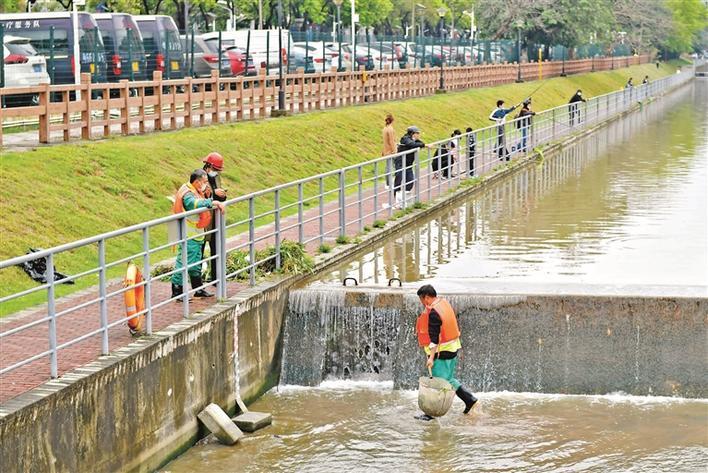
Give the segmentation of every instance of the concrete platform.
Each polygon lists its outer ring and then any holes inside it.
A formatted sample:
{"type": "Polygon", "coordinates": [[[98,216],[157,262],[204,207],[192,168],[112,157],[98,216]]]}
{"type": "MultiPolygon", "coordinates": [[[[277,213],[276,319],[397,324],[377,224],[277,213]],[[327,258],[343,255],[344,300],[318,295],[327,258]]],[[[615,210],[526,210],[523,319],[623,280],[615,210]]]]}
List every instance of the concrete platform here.
{"type": "Polygon", "coordinates": [[[253,432],[269,425],[272,423],[272,415],[269,413],[255,412],[249,411],[232,418],[233,422],[242,430],[248,432],[253,432]]]}

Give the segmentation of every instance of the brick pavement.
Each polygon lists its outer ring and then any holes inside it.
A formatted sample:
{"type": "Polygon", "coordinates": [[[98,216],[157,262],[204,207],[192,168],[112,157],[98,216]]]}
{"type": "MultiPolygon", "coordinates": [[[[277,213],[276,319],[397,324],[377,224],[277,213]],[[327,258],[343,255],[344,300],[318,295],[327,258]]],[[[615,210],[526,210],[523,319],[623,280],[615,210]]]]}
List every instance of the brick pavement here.
{"type": "MultiPolygon", "coordinates": [[[[56,313],[86,302],[87,306],[57,318],[57,344],[62,344],[98,329],[100,325],[100,308],[98,302],[88,303],[98,297],[98,287],[92,287],[79,294],[59,299],[56,304],[56,313]]],[[[48,350],[48,322],[42,322],[33,327],[0,339],[0,367],[5,367],[48,350]]],[[[28,364],[0,376],[0,404],[47,381],[50,376],[49,357],[45,356],[28,364]]],[[[364,225],[371,225],[375,218],[385,220],[394,212],[389,209],[379,208],[378,215],[374,215],[373,188],[363,192],[364,202],[361,207],[361,221],[356,195],[348,195],[346,201],[346,235],[356,235],[364,225]]],[[[100,333],[58,351],[59,376],[100,357],[101,335],[100,333]]],[[[456,185],[459,179],[454,178],[449,182],[432,179],[429,170],[421,170],[421,200],[434,199],[456,185]]],[[[183,309],[181,303],[171,302],[153,311],[153,330],[158,331],[181,319],[183,309]]],[[[3,332],[48,316],[46,306],[0,320],[0,326],[3,332]]],[[[134,340],[127,328],[127,323],[121,323],[109,330],[109,349],[113,350],[127,345],[134,340]]],[[[304,241],[311,240],[306,246],[309,253],[315,254],[319,246],[319,220],[315,219],[303,225],[304,241]]],[[[123,295],[119,294],[108,299],[108,323],[117,322],[124,318],[123,295]]],[[[171,296],[169,282],[153,281],[151,298],[153,305],[166,300],[171,296]]],[[[325,217],[323,223],[325,232],[329,232],[325,241],[331,243],[338,235],[339,220],[338,212],[334,211],[325,217]]],[[[282,232],[282,238],[297,241],[299,236],[297,214],[281,219],[281,228],[294,227],[282,232]]],[[[498,162],[489,150],[477,156],[478,174],[487,172],[498,162]]],[[[274,242],[273,223],[257,228],[256,238],[264,237],[258,244],[259,249],[274,242]]],[[[190,316],[207,307],[214,299],[193,299],[190,304],[190,316]]],[[[245,287],[246,283],[232,281],[227,284],[227,296],[232,296],[245,287]]],[[[233,248],[248,241],[248,233],[230,238],[226,246],[233,248]]],[[[384,202],[388,202],[389,196],[382,179],[378,187],[379,207],[384,202]]],[[[303,221],[317,217],[319,208],[310,208],[303,212],[303,221]]],[[[337,200],[324,204],[325,213],[338,209],[337,200]]],[[[121,288],[120,282],[114,282],[107,287],[108,294],[121,288]]]]}

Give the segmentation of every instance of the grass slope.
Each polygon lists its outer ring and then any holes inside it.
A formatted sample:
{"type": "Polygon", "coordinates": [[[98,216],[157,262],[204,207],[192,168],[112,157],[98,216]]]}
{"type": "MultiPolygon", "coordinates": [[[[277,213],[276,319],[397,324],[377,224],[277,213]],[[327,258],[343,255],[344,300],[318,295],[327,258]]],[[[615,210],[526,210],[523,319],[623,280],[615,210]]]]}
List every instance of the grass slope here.
{"type": "MultiPolygon", "coordinates": [[[[421,128],[424,142],[445,138],[455,128],[489,126],[488,115],[499,97],[515,104],[538,87],[537,81],[428,97],[309,113],[290,117],[109,139],[102,141],[50,146],[23,152],[4,152],[0,160],[1,259],[23,254],[29,246],[46,248],[169,214],[170,205],[165,196],[172,194],[193,169],[200,166],[200,157],[216,149],[226,158],[224,181],[230,196],[236,196],[380,156],[382,118],[389,112],[394,114],[397,133],[401,135],[407,126],[414,124],[421,128]]],[[[612,71],[550,79],[534,96],[534,110],[541,110],[562,104],[580,87],[587,98],[620,89],[631,75],[638,84],[646,73],[653,79],[675,72],[674,66],[663,64],[660,69],[650,64],[612,71]]],[[[60,271],[71,274],[96,265],[96,251],[82,250],[59,258],[56,264],[60,271]]],[[[0,271],[0,296],[35,285],[19,269],[0,271]]],[[[141,250],[141,241],[127,236],[108,245],[108,261],[119,259],[141,250]]],[[[4,304],[0,315],[43,301],[42,293],[4,304]]],[[[96,283],[96,278],[86,277],[75,286],[58,288],[59,295],[96,283]]],[[[164,241],[164,233],[154,233],[153,247],[164,241]]],[[[230,220],[243,217],[240,210],[230,212],[230,220]]],[[[114,278],[122,271],[122,266],[108,273],[114,278]]]]}

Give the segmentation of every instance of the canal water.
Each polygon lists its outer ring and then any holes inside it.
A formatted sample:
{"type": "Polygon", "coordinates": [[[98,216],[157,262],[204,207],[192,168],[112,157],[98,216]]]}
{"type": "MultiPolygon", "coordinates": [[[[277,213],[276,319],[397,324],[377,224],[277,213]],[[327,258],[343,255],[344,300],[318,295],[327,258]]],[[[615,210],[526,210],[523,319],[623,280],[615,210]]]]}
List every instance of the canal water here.
{"type": "Polygon", "coordinates": [[[367,254],[340,266],[322,279],[326,284],[340,283],[344,277],[355,277],[363,284],[385,284],[393,276],[409,283],[426,281],[447,289],[528,287],[534,289],[542,284],[546,291],[569,286],[577,292],[592,292],[593,286],[604,292],[619,285],[651,286],[697,287],[705,296],[708,282],[708,110],[708,81],[695,83],[591,136],[556,156],[529,167],[460,204],[450,206],[415,228],[401,233],[367,254]]]}
{"type": "MultiPolygon", "coordinates": [[[[442,289],[529,289],[618,292],[705,294],[708,277],[708,118],[708,81],[697,81],[559,154],[521,170],[498,185],[433,215],[415,229],[404,231],[365,255],[341,266],[314,284],[340,284],[343,277],[352,276],[367,284],[382,284],[396,276],[412,287],[429,280],[442,289]]],[[[580,395],[498,392],[477,392],[480,401],[470,416],[461,415],[462,402],[456,399],[451,414],[430,422],[417,421],[416,391],[394,390],[391,381],[328,380],[316,387],[280,386],[265,395],[250,408],[273,413],[274,425],[246,437],[235,448],[209,443],[196,446],[160,470],[173,473],[262,471],[287,472],[375,471],[380,472],[422,471],[431,472],[470,471],[511,472],[541,471],[708,472],[708,400],[626,395],[622,393],[580,395]]]]}

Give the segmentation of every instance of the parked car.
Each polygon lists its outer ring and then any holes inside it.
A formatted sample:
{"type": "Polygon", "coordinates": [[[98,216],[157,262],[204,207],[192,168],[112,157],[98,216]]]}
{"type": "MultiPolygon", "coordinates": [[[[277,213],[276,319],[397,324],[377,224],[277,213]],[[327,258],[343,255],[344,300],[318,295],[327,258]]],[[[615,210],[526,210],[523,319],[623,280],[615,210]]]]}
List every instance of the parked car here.
{"type": "MultiPolygon", "coordinates": [[[[336,42],[332,43],[325,43],[325,48],[330,51],[337,54],[332,59],[332,65],[338,67],[340,63],[339,51],[340,51],[339,43],[336,42]]],[[[351,70],[351,61],[350,54],[346,52],[344,47],[346,43],[342,43],[341,54],[341,63],[342,69],[347,70],[351,70]]]]}
{"type": "Polygon", "coordinates": [[[147,65],[147,78],[152,79],[153,72],[158,71],[163,72],[163,79],[179,79],[184,77],[186,72],[183,52],[178,30],[172,18],[165,15],[143,15],[134,17],[143,39],[147,65]]]}
{"type": "Polygon", "coordinates": [[[221,60],[221,66],[219,69],[219,53],[217,48],[210,43],[208,43],[200,36],[195,35],[193,43],[191,35],[183,35],[180,37],[185,57],[185,67],[187,71],[191,71],[193,77],[210,77],[212,72],[218,68],[221,76],[232,76],[229,56],[222,51],[221,60]]]}
{"type": "Polygon", "coordinates": [[[124,79],[133,80],[146,80],[147,66],[142,36],[138,27],[131,15],[122,13],[93,14],[99,28],[108,64],[107,71],[107,81],[112,82],[117,82],[124,79]]]}
{"type": "Polygon", "coordinates": [[[236,46],[229,46],[224,48],[224,52],[229,58],[231,70],[231,75],[236,76],[245,75],[252,76],[257,74],[252,57],[251,57],[246,60],[246,53],[244,49],[236,46]]]}
{"type": "MultiPolygon", "coordinates": [[[[30,43],[37,52],[45,58],[50,78],[54,84],[75,84],[74,55],[74,41],[71,14],[67,12],[57,13],[28,13],[0,14],[0,22],[3,26],[5,34],[29,39],[30,43]]],[[[106,61],[104,47],[97,24],[90,14],[83,12],[78,12],[78,36],[80,73],[91,73],[93,82],[106,82],[106,61]]]]}
{"type": "Polygon", "coordinates": [[[373,55],[369,54],[367,46],[356,45],[356,51],[352,51],[352,46],[349,44],[343,45],[343,49],[350,57],[354,57],[356,64],[356,68],[359,69],[373,70],[375,66],[373,59],[373,55]]]}
{"type": "MultiPolygon", "coordinates": [[[[242,30],[221,32],[221,42],[222,48],[230,46],[236,46],[243,50],[248,50],[249,55],[257,69],[268,67],[272,71],[277,70],[280,59],[279,56],[286,62],[287,57],[288,44],[290,40],[290,34],[288,30],[281,30],[281,44],[279,45],[277,28],[272,30],[249,30],[242,30]]],[[[205,41],[214,44],[218,46],[219,36],[219,32],[210,32],[202,35],[205,41]]]]}
{"type": "Polygon", "coordinates": [[[338,57],[338,53],[335,53],[323,46],[321,42],[306,43],[302,42],[303,43],[293,43],[291,50],[291,55],[293,51],[299,50],[303,51],[306,55],[313,58],[314,66],[316,72],[326,72],[331,70],[333,63],[333,57],[338,57]]]}
{"type": "MultiPolygon", "coordinates": [[[[36,50],[31,46],[29,39],[5,34],[3,41],[4,88],[36,86],[50,83],[50,79],[46,69],[46,62],[44,57],[37,54],[36,50]]],[[[23,94],[19,95],[6,97],[3,105],[7,106],[31,104],[38,104],[38,94],[23,94]]]]}
{"type": "Polygon", "coordinates": [[[289,61],[288,64],[288,72],[293,73],[297,71],[297,69],[302,68],[305,73],[312,73],[316,72],[314,60],[312,56],[306,55],[306,52],[304,48],[291,48],[289,61]]]}

